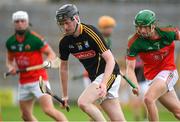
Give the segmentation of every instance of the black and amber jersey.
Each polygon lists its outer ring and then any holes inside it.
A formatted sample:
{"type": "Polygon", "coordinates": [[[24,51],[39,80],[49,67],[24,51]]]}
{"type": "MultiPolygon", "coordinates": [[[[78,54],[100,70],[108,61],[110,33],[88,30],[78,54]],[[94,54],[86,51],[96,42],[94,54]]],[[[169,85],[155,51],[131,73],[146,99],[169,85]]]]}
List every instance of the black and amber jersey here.
{"type": "MultiPolygon", "coordinates": [[[[63,60],[68,60],[69,55],[71,54],[79,60],[83,65],[87,71],[92,82],[96,77],[101,74],[104,73],[106,63],[104,59],[102,58],[101,54],[109,49],[107,47],[103,38],[99,31],[94,27],[90,25],[82,24],[81,25],[81,34],[77,37],[71,36],[73,35],[66,36],[62,38],[59,44],[59,48],[60,58],[63,60]]],[[[113,74],[119,74],[119,68],[117,63],[116,62],[113,72],[113,74]]]]}

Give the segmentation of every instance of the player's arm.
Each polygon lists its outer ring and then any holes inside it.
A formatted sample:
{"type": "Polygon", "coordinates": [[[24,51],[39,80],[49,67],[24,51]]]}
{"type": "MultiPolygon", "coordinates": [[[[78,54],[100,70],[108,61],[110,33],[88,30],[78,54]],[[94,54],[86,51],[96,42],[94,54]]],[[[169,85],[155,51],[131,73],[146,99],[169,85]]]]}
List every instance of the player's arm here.
{"type": "Polygon", "coordinates": [[[103,81],[104,84],[107,85],[107,83],[113,71],[115,64],[115,60],[113,56],[111,51],[109,50],[106,51],[102,53],[102,57],[103,57],[106,63],[104,74],[103,81]]]}
{"type": "Polygon", "coordinates": [[[68,46],[66,43],[67,43],[67,40],[62,39],[59,44],[59,55],[61,56],[59,56],[61,60],[60,67],[59,76],[60,74],[60,81],[62,88],[62,95],[63,99],[65,102],[65,106],[68,106],[68,102],[67,104],[68,98],[68,58],[70,54],[68,46]]]}
{"type": "Polygon", "coordinates": [[[6,65],[8,69],[12,74],[16,74],[16,66],[14,58],[13,53],[9,51],[7,51],[6,54],[6,65]]]}
{"type": "Polygon", "coordinates": [[[51,60],[55,59],[56,55],[52,48],[47,44],[46,45],[45,44],[43,48],[41,48],[41,52],[47,56],[47,59],[45,60],[51,60]]]}
{"type": "Polygon", "coordinates": [[[128,46],[126,60],[126,76],[135,84],[137,88],[135,88],[132,90],[134,94],[139,95],[139,86],[137,80],[137,78],[135,74],[136,59],[136,55],[137,56],[139,52],[137,48],[135,48],[137,47],[133,45],[133,42],[135,42],[134,37],[136,35],[132,35],[128,37],[129,43],[128,41],[128,46]]]}
{"type": "Polygon", "coordinates": [[[37,49],[39,49],[43,55],[44,53],[47,57],[46,60],[50,60],[50,61],[54,59],[55,59],[56,56],[55,53],[51,47],[42,36],[33,31],[31,33],[35,36],[37,37],[36,43],[37,49]]]}
{"type": "Polygon", "coordinates": [[[139,95],[139,87],[135,73],[136,58],[137,54],[138,54],[136,50],[137,49],[132,48],[127,50],[129,51],[126,53],[128,53],[126,59],[126,76],[138,87],[136,88],[135,88],[132,90],[134,94],[139,95]]]}
{"type": "Polygon", "coordinates": [[[136,88],[135,88],[132,90],[134,94],[139,95],[139,87],[135,73],[135,70],[136,60],[130,60],[126,59],[126,75],[133,83],[134,81],[134,84],[138,87],[136,88]]]}
{"type": "Polygon", "coordinates": [[[59,73],[60,71],[60,77],[61,79],[60,78],[61,82],[62,90],[62,94],[63,98],[68,98],[68,61],[62,60],[61,59],[60,69],[59,73]]]}
{"type": "Polygon", "coordinates": [[[177,40],[179,40],[180,42],[180,31],[177,31],[177,40]]]}
{"type": "MultiPolygon", "coordinates": [[[[98,51],[104,59],[106,63],[104,74],[102,79],[102,83],[101,81],[99,88],[100,87],[101,90],[100,95],[100,96],[104,97],[106,95],[107,89],[107,82],[109,81],[109,77],[110,78],[114,68],[115,64],[115,60],[111,52],[108,48],[102,35],[96,28],[93,27],[91,28],[93,32],[94,31],[93,37],[97,37],[96,38],[92,38],[94,43],[94,49],[98,51]]],[[[92,37],[91,34],[90,36],[92,37]]]]}
{"type": "Polygon", "coordinates": [[[136,60],[132,60],[126,59],[126,76],[132,81],[133,81],[136,86],[138,86],[137,77],[136,79],[135,70],[136,60]]]}
{"type": "Polygon", "coordinates": [[[99,87],[101,88],[101,91],[99,95],[103,97],[105,97],[107,88],[107,84],[112,73],[115,65],[115,61],[113,56],[110,50],[108,50],[102,53],[102,57],[103,57],[106,63],[105,69],[103,77],[102,82],[101,82],[99,87]]]}

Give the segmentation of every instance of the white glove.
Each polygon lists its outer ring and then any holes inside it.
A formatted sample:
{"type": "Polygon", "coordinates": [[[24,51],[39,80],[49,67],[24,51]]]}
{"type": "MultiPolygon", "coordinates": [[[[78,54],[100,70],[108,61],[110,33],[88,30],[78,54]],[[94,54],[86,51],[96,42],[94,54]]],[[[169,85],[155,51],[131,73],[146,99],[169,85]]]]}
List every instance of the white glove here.
{"type": "Polygon", "coordinates": [[[43,67],[46,68],[51,68],[51,61],[45,60],[43,63],[43,67]]]}

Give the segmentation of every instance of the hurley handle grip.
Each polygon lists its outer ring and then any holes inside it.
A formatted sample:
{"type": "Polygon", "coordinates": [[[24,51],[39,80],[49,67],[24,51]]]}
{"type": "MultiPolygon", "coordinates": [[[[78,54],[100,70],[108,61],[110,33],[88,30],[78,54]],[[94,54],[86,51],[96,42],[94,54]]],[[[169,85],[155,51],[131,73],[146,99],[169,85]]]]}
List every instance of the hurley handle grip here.
{"type": "Polygon", "coordinates": [[[137,88],[135,84],[125,76],[123,75],[122,77],[129,83],[132,88],[137,88]]]}
{"type": "MultiPolygon", "coordinates": [[[[65,104],[64,100],[63,100],[56,95],[53,95],[54,98],[58,101],[64,106],[65,104]]],[[[71,111],[70,110],[69,106],[66,106],[66,107],[67,112],[71,111]]]]}

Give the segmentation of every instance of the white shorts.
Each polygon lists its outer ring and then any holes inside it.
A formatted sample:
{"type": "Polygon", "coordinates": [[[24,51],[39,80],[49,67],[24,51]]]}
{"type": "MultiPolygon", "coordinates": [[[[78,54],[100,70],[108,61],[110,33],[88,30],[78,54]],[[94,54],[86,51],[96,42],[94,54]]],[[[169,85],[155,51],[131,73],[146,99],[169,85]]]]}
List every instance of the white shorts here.
{"type": "MultiPolygon", "coordinates": [[[[113,83],[108,85],[110,86],[107,92],[106,98],[104,99],[112,99],[120,97],[119,96],[118,92],[119,90],[120,85],[121,77],[120,75],[116,75],[118,76],[111,82],[113,83]]],[[[91,83],[93,83],[100,84],[102,81],[104,73],[100,75],[91,83]]]]}
{"type": "MultiPolygon", "coordinates": [[[[18,93],[18,99],[21,100],[29,100],[34,98],[38,98],[37,99],[44,95],[41,91],[39,87],[39,81],[36,81],[36,82],[24,84],[23,85],[19,84],[18,93]]],[[[48,87],[50,88],[50,85],[48,81],[46,81],[48,87]]]]}
{"type": "Polygon", "coordinates": [[[164,81],[167,85],[168,91],[174,90],[174,86],[176,83],[179,77],[178,74],[177,70],[164,70],[160,72],[159,72],[153,80],[150,80],[149,85],[151,85],[155,79],[160,79],[164,81]]]}
{"type": "Polygon", "coordinates": [[[139,83],[140,89],[140,93],[139,93],[141,97],[143,97],[149,87],[148,82],[146,79],[145,81],[143,81],[139,83]]]}
{"type": "Polygon", "coordinates": [[[84,88],[86,88],[90,85],[88,84],[91,84],[91,79],[90,81],[89,77],[83,77],[84,88]]]}

